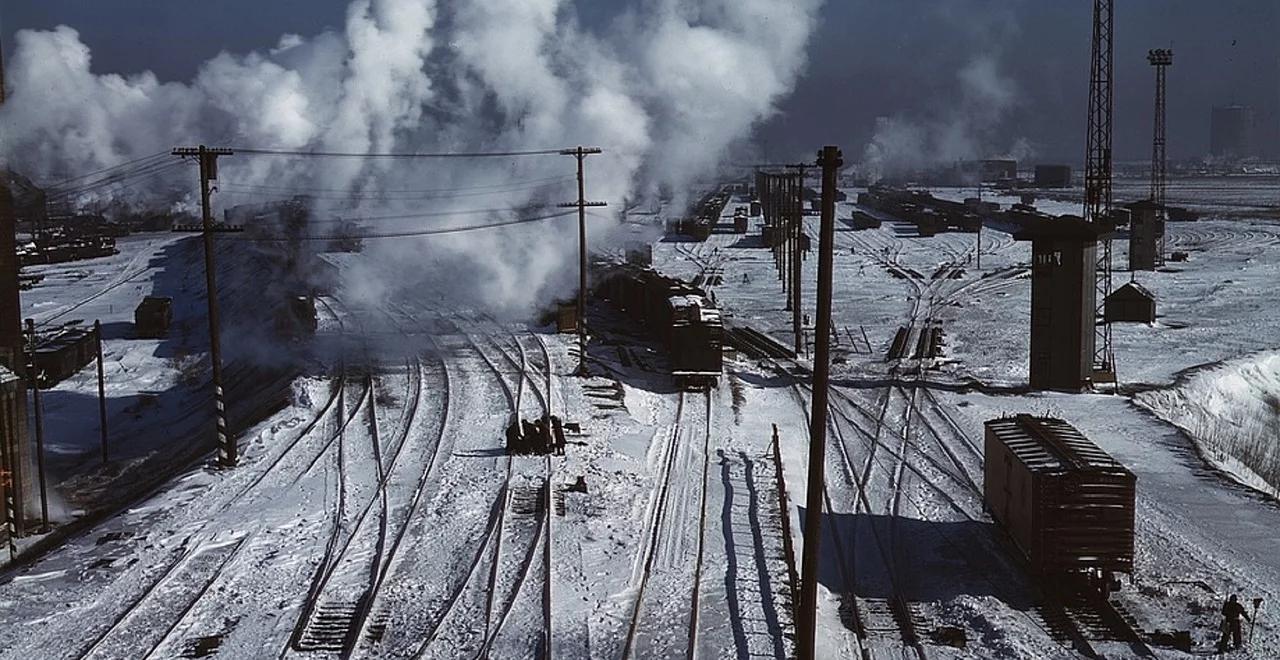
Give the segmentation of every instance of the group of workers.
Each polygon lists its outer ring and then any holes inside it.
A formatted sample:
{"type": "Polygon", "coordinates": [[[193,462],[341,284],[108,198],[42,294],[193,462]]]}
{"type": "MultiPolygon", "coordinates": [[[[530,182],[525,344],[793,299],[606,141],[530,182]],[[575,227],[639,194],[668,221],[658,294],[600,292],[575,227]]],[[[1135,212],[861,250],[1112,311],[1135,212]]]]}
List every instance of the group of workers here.
{"type": "Polygon", "coordinates": [[[564,454],[565,438],[563,424],[558,416],[544,416],[533,421],[514,419],[506,429],[506,442],[509,453],[516,454],[564,454]]]}

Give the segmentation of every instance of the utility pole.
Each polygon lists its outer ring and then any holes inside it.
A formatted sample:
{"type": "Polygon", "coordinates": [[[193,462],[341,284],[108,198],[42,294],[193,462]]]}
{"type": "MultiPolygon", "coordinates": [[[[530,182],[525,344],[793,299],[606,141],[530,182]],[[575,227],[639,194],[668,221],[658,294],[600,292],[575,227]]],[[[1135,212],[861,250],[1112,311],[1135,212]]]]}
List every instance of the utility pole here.
{"type": "Polygon", "coordinates": [[[790,276],[791,284],[790,291],[791,301],[788,309],[792,310],[792,321],[795,351],[797,356],[802,353],[804,346],[802,320],[802,264],[801,235],[803,231],[804,204],[803,199],[806,164],[788,166],[798,171],[789,178],[790,185],[787,200],[791,222],[790,231],[790,276]]]}
{"type": "Polygon", "coordinates": [[[577,161],[578,201],[573,203],[560,204],[559,206],[565,208],[577,207],[579,220],[579,284],[576,322],[578,333],[580,357],[578,371],[578,376],[588,376],[585,318],[587,275],[587,250],[585,212],[587,207],[603,207],[608,205],[604,202],[588,202],[585,198],[584,162],[587,155],[603,153],[600,148],[579,146],[575,148],[561,150],[559,154],[575,156],[577,161]]]}
{"type": "Polygon", "coordinates": [[[835,201],[838,171],[843,164],[841,151],[836,146],[825,146],[819,154],[818,163],[822,170],[821,216],[818,252],[817,309],[813,371],[813,390],[810,418],[810,438],[800,602],[798,609],[798,657],[802,660],[815,660],[818,555],[821,535],[820,531],[823,507],[825,447],[828,401],[835,211],[835,201]]]}
{"type": "Polygon", "coordinates": [[[105,465],[108,461],[108,436],[107,413],[105,394],[105,376],[103,356],[101,320],[95,320],[94,331],[96,342],[98,384],[102,460],[105,465]]]}
{"type": "Polygon", "coordinates": [[[195,148],[175,148],[171,153],[176,156],[198,157],[201,187],[202,218],[201,231],[203,239],[210,338],[210,352],[214,393],[218,456],[219,465],[226,468],[234,467],[238,460],[238,449],[234,439],[228,434],[222,375],[222,365],[220,345],[219,314],[215,269],[213,237],[214,230],[210,199],[210,181],[217,179],[217,157],[234,155],[231,149],[211,148],[202,145],[195,148]]]}
{"type": "Polygon", "coordinates": [[[37,471],[42,517],[42,532],[48,532],[49,524],[46,479],[44,463],[44,447],[43,418],[41,400],[39,389],[39,374],[35,364],[37,341],[34,319],[26,319],[26,325],[29,336],[27,366],[27,370],[32,391],[37,451],[37,471]]]}

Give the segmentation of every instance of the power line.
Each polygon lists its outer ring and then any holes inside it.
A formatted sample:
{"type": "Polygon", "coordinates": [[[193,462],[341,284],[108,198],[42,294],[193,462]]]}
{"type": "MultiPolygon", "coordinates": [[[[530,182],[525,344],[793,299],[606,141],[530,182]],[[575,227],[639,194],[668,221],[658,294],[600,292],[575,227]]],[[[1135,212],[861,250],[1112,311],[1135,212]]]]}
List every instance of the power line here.
{"type": "MultiPolygon", "coordinates": [[[[536,184],[567,181],[575,180],[573,175],[565,175],[525,180],[517,184],[506,183],[440,188],[414,189],[383,189],[375,192],[392,194],[407,193],[450,193],[460,191],[467,191],[511,188],[517,186],[523,187],[536,184]]],[[[225,182],[222,187],[233,186],[239,188],[247,188],[293,192],[301,191],[312,192],[345,193],[349,192],[351,188],[326,188],[303,186],[279,186],[234,182],[225,182]]]]}
{"type": "Polygon", "coordinates": [[[168,155],[167,151],[152,154],[97,170],[81,175],[63,180],[57,183],[46,185],[45,188],[47,190],[60,188],[72,182],[102,174],[110,171],[168,155]]]}
{"type": "MultiPolygon", "coordinates": [[[[541,183],[529,185],[514,185],[488,190],[449,191],[414,193],[400,193],[385,191],[352,192],[346,193],[311,192],[304,188],[270,187],[260,190],[255,186],[243,186],[236,184],[223,184],[218,188],[222,194],[255,197],[277,197],[288,194],[322,200],[386,200],[399,201],[454,199],[500,195],[512,192],[550,190],[558,185],[541,183]]],[[[561,183],[570,181],[573,177],[560,178],[561,183]]]]}
{"type": "Polygon", "coordinates": [[[120,173],[107,178],[74,188],[54,192],[46,195],[46,201],[56,201],[71,197],[88,193],[112,185],[121,184],[126,181],[158,175],[175,169],[183,164],[181,161],[160,161],[141,167],[134,171],[120,173]]]}
{"type": "Polygon", "coordinates": [[[412,159],[443,158],[478,158],[559,155],[562,150],[558,149],[494,152],[396,152],[374,153],[281,150],[234,147],[231,149],[238,154],[273,156],[306,157],[364,158],[412,159]]]}
{"type": "MultiPolygon", "coordinates": [[[[481,224],[442,228],[385,232],[325,235],[326,236],[306,235],[288,237],[280,236],[260,236],[243,235],[227,236],[219,240],[227,240],[261,242],[326,241],[339,241],[343,240],[410,237],[430,236],[472,232],[517,225],[535,223],[570,216],[574,212],[559,212],[559,213],[481,224]]],[[[360,222],[362,218],[351,218],[349,222],[360,222]]]]}

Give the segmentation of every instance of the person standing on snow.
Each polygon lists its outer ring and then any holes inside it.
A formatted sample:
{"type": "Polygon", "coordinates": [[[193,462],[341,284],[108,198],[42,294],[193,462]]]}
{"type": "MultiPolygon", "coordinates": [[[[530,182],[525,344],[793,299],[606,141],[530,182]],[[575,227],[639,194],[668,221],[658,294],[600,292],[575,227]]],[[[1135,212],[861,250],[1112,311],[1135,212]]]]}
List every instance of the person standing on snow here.
{"type": "Polygon", "coordinates": [[[1224,604],[1222,610],[1223,617],[1222,628],[1222,636],[1219,643],[1219,649],[1225,651],[1228,646],[1228,639],[1230,638],[1233,650],[1241,648],[1242,642],[1242,619],[1249,621],[1249,617],[1244,607],[1239,603],[1236,595],[1232,594],[1224,604]]]}

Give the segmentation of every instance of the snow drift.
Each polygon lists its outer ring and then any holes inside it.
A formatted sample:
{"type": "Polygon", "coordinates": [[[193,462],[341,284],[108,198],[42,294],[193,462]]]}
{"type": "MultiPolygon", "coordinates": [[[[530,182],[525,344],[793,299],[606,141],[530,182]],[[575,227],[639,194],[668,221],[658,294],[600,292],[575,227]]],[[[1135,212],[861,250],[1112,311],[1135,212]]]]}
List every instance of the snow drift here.
{"type": "Polygon", "coordinates": [[[1175,388],[1141,393],[1134,398],[1141,405],[1186,431],[1197,443],[1208,460],[1244,484],[1274,496],[1280,496],[1280,417],[1280,352],[1272,352],[1229,362],[1195,373],[1175,388]]]}

